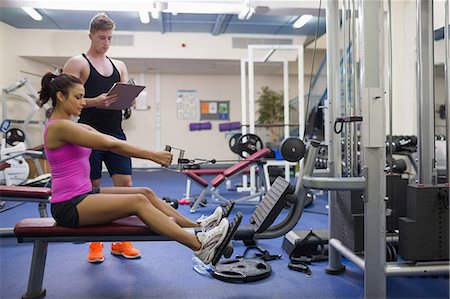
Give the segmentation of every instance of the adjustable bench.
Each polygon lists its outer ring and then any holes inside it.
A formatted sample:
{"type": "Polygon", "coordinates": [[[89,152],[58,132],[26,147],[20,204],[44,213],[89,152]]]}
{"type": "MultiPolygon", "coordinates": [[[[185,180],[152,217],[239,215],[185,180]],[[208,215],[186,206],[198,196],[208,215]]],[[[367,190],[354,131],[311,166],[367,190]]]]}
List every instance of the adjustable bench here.
{"type": "MultiPolygon", "coordinates": [[[[211,180],[211,184],[212,188],[209,188],[209,182],[204,179],[198,174],[198,170],[187,170],[183,172],[193,181],[203,188],[203,190],[194,202],[190,210],[193,214],[209,192],[214,199],[223,202],[227,202],[229,201],[218,193],[218,189],[221,184],[232,177],[237,175],[247,170],[251,166],[256,164],[261,165],[260,160],[263,158],[268,156],[272,151],[268,148],[264,148],[247,157],[243,160],[237,163],[226,169],[211,180]]],[[[235,203],[239,203],[262,195],[262,192],[258,192],[257,194],[252,194],[248,196],[242,197],[238,199],[234,199],[235,203]]],[[[266,183],[263,179],[262,184],[266,183]]],[[[259,173],[263,173],[262,169],[259,173]]],[[[261,190],[260,188],[257,190],[261,190]]]]}
{"type": "MultiPolygon", "coordinates": [[[[186,186],[185,199],[190,199],[191,183],[193,179],[190,175],[195,176],[195,175],[199,177],[207,175],[216,175],[221,174],[227,169],[219,168],[213,168],[211,169],[192,169],[184,170],[183,173],[187,175],[186,186]]],[[[251,170],[247,169],[242,173],[246,174],[249,174],[251,170]]]]}
{"type": "MultiPolygon", "coordinates": [[[[126,240],[133,241],[173,241],[172,239],[158,234],[149,229],[140,219],[135,216],[132,216],[116,220],[108,224],[102,225],[85,226],[74,228],[58,226],[53,218],[30,218],[24,219],[17,223],[14,229],[15,235],[19,243],[34,243],[27,291],[21,298],[42,298],[46,296],[46,291],[43,287],[43,281],[48,245],[48,243],[55,242],[89,242],[126,240]]],[[[228,245],[235,233],[242,219],[242,214],[238,213],[231,222],[230,220],[230,227],[224,242],[218,249],[212,261],[213,265],[216,265],[223,253],[228,258],[232,253],[232,249],[228,245]]],[[[194,235],[197,231],[193,228],[183,228],[194,235]]],[[[228,209],[233,208],[230,205],[228,209]]],[[[228,211],[223,212],[228,214],[228,211]]]]}

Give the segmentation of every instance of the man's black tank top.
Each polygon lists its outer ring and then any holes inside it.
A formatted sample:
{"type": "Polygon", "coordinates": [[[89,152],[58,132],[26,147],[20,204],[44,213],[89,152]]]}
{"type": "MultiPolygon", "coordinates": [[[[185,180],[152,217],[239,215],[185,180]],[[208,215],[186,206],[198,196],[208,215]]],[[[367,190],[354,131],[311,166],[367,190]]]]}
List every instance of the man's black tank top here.
{"type": "MultiPolygon", "coordinates": [[[[118,110],[101,109],[93,107],[83,109],[78,122],[87,124],[91,126],[102,133],[111,134],[122,132],[122,111],[118,110]]],[[[100,74],[91,63],[84,53],[81,55],[88,61],[90,69],[89,77],[88,78],[84,85],[85,89],[85,98],[93,98],[101,94],[109,91],[113,84],[120,81],[120,73],[109,58],[107,57],[113,67],[113,72],[111,76],[107,77],[100,74]]]]}

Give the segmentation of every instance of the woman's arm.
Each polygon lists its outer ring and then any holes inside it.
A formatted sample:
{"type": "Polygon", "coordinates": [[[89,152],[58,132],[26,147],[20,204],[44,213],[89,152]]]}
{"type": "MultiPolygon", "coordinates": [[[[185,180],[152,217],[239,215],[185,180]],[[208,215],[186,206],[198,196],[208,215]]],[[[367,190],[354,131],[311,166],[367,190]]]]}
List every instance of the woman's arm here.
{"type": "Polygon", "coordinates": [[[99,132],[88,126],[75,123],[69,120],[61,120],[49,127],[47,133],[47,148],[51,149],[59,147],[65,144],[74,144],[94,149],[111,151],[121,155],[149,160],[153,161],[163,166],[169,166],[172,161],[172,154],[165,151],[158,151],[160,152],[151,151],[141,147],[133,145],[127,142],[99,132]]]}

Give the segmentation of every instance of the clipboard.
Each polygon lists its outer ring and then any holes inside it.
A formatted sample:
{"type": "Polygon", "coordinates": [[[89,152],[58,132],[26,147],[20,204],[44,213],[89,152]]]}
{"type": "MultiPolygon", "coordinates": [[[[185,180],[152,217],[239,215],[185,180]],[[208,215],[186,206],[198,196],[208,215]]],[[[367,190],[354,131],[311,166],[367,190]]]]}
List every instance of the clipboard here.
{"type": "Polygon", "coordinates": [[[137,85],[133,85],[120,82],[116,82],[111,88],[108,92],[108,95],[115,94],[119,96],[118,100],[110,105],[105,109],[116,110],[123,110],[131,107],[133,100],[141,93],[145,86],[137,85]]]}

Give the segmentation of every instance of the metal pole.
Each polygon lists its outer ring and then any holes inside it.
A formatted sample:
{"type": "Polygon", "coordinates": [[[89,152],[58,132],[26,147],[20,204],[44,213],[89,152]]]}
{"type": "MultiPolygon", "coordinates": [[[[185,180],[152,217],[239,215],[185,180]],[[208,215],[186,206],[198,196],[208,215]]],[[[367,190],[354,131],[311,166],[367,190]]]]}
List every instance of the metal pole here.
{"type": "MultiPolygon", "coordinates": [[[[283,62],[283,79],[284,93],[283,91],[284,99],[284,130],[283,139],[289,137],[290,134],[289,129],[290,129],[289,124],[290,120],[289,113],[289,68],[288,61],[286,60],[284,61],[283,62]]],[[[286,160],[285,167],[285,178],[289,178],[290,168],[290,167],[286,160]]]]}
{"type": "MultiPolygon", "coordinates": [[[[255,134],[255,89],[254,85],[255,81],[254,74],[254,49],[250,46],[248,49],[248,57],[249,61],[248,62],[249,84],[249,93],[248,91],[249,99],[248,97],[249,103],[249,133],[255,134]]],[[[250,194],[254,194],[256,190],[256,179],[255,166],[250,167],[250,194]]]]}
{"type": "Polygon", "coordinates": [[[360,269],[364,270],[365,268],[365,264],[364,259],[359,256],[352,251],[352,250],[347,248],[340,240],[333,238],[329,240],[329,244],[334,248],[335,248],[343,255],[349,260],[359,267],[360,269]]]}
{"type": "Polygon", "coordinates": [[[304,84],[304,48],[303,46],[299,46],[298,51],[298,102],[299,124],[299,138],[304,141],[304,136],[306,117],[305,107],[304,84]]]}
{"type": "Polygon", "coordinates": [[[362,141],[364,156],[364,174],[367,184],[364,200],[364,240],[365,262],[364,289],[364,298],[386,298],[386,276],[385,272],[386,256],[385,200],[386,188],[386,181],[384,171],[386,156],[385,143],[386,125],[384,85],[384,18],[383,1],[368,1],[360,0],[361,36],[360,48],[361,56],[361,93],[362,97],[363,125],[362,141]]]}
{"type": "Polygon", "coordinates": [[[450,181],[450,146],[450,122],[449,118],[450,100],[450,87],[449,80],[450,72],[448,64],[449,56],[449,29],[448,31],[449,23],[449,0],[445,0],[445,11],[444,34],[445,56],[444,64],[445,80],[445,96],[446,118],[446,158],[447,180],[448,184],[450,181]]]}
{"type": "Polygon", "coordinates": [[[388,14],[387,18],[388,40],[388,70],[387,68],[389,99],[388,98],[389,104],[389,112],[388,116],[389,120],[389,158],[390,174],[393,175],[393,160],[392,156],[393,148],[392,141],[393,143],[393,105],[392,96],[393,92],[392,85],[392,17],[391,0],[388,0],[388,14]]]}
{"type": "Polygon", "coordinates": [[[284,134],[283,138],[289,137],[289,121],[290,123],[289,114],[289,70],[288,61],[286,60],[284,61],[283,62],[283,83],[284,89],[283,94],[284,98],[284,134]]]}
{"type": "MultiPolygon", "coordinates": [[[[329,104],[328,109],[329,116],[328,121],[325,125],[329,128],[328,154],[330,175],[334,177],[341,177],[342,172],[341,155],[341,145],[340,134],[334,133],[333,124],[335,119],[340,116],[341,103],[340,96],[340,81],[335,79],[339,77],[340,72],[339,65],[340,50],[339,43],[339,5],[338,1],[326,1],[326,21],[327,43],[326,51],[327,59],[327,82],[328,100],[329,104]]],[[[327,272],[336,272],[341,270],[345,267],[342,264],[342,257],[334,247],[329,247],[327,272]]],[[[336,211],[337,191],[330,191],[328,195],[329,214],[328,219],[328,223],[334,223],[333,219],[337,217],[334,211],[336,211]]],[[[329,232],[330,238],[336,237],[338,228],[329,225],[329,232]]]]}
{"type": "MultiPolygon", "coordinates": [[[[342,22],[343,44],[342,74],[343,80],[343,92],[344,114],[346,117],[351,115],[349,104],[350,101],[348,93],[348,88],[349,76],[348,72],[349,58],[349,38],[347,33],[349,28],[348,23],[347,16],[348,18],[348,12],[346,0],[344,0],[342,10],[342,22]]],[[[352,170],[351,165],[351,128],[350,124],[344,124],[344,145],[345,167],[346,175],[347,177],[351,176],[352,170]]]]}
{"type": "MultiPolygon", "coordinates": [[[[359,103],[359,99],[357,96],[357,84],[356,67],[357,53],[356,28],[356,13],[355,0],[351,0],[351,39],[352,43],[351,60],[351,77],[352,87],[351,91],[352,105],[352,115],[360,115],[359,103]]],[[[360,176],[360,159],[358,155],[359,150],[358,147],[358,135],[360,124],[361,123],[352,123],[352,125],[354,134],[353,135],[352,147],[353,157],[353,176],[360,176]]]]}
{"type": "Polygon", "coordinates": [[[249,87],[248,91],[249,111],[249,133],[254,134],[255,132],[255,107],[254,103],[255,101],[254,92],[255,94],[254,85],[254,80],[255,82],[254,73],[254,57],[253,48],[249,46],[248,51],[248,71],[249,83],[248,87],[249,87]]]}
{"type": "Polygon", "coordinates": [[[418,0],[417,4],[418,26],[418,51],[419,55],[418,60],[419,89],[418,100],[419,109],[418,110],[418,134],[419,172],[418,179],[419,183],[426,184],[431,184],[435,183],[436,174],[435,163],[435,123],[434,100],[434,73],[433,18],[433,1],[429,0],[418,0]]]}
{"type": "Polygon", "coordinates": [[[241,131],[242,129],[242,135],[248,134],[247,133],[247,126],[246,128],[247,122],[247,86],[246,65],[246,61],[242,58],[240,62],[241,78],[241,116],[242,126],[241,131]]]}

